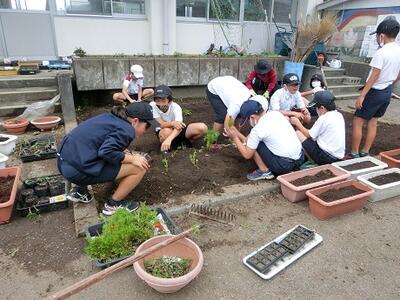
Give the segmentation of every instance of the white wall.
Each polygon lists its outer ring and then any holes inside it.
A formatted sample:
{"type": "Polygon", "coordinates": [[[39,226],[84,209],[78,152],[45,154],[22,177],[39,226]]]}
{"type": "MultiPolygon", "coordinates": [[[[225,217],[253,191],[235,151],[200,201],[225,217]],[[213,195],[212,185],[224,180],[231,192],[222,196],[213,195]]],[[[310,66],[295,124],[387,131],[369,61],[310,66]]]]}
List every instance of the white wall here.
{"type": "Polygon", "coordinates": [[[400,6],[400,1],[398,0],[351,0],[353,1],[348,1],[342,4],[329,8],[330,11],[332,9],[337,10],[353,9],[368,8],[374,8],[385,7],[400,6]]]}
{"type": "Polygon", "coordinates": [[[316,10],[316,6],[324,2],[322,1],[324,0],[299,0],[298,5],[298,9],[297,14],[298,12],[297,18],[298,16],[297,20],[299,20],[308,16],[312,16],[316,15],[317,11],[316,10]]]}
{"type": "Polygon", "coordinates": [[[119,19],[103,17],[86,17],[64,16],[55,16],[54,20],[55,26],[55,31],[58,53],[61,56],[71,55],[76,47],[82,47],[88,54],[95,55],[113,54],[117,53],[134,54],[151,53],[151,47],[149,35],[150,31],[150,26],[148,20],[137,20],[119,19]]]}

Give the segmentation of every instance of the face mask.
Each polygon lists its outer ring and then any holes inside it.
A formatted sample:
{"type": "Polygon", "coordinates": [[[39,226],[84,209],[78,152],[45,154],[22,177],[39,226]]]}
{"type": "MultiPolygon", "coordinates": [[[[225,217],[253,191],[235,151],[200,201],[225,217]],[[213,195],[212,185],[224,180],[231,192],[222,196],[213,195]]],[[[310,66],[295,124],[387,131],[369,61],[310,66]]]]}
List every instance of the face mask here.
{"type": "Polygon", "coordinates": [[[157,106],[160,110],[161,112],[166,113],[168,111],[169,107],[169,105],[157,105],[157,106]]]}
{"type": "Polygon", "coordinates": [[[321,82],[319,81],[313,81],[311,84],[313,88],[320,87],[321,87],[321,82]]]}
{"type": "Polygon", "coordinates": [[[249,122],[251,127],[255,127],[257,125],[257,121],[252,119],[249,119],[249,122]]]}

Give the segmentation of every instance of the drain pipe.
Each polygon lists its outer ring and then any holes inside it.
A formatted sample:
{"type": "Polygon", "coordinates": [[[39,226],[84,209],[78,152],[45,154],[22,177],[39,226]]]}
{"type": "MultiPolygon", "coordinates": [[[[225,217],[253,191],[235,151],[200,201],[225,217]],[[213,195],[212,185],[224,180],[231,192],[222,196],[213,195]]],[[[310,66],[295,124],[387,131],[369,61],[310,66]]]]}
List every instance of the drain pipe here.
{"type": "Polygon", "coordinates": [[[163,53],[164,55],[168,55],[169,53],[169,38],[170,40],[169,31],[169,22],[168,18],[169,10],[169,1],[171,0],[162,0],[163,20],[163,53]]]}

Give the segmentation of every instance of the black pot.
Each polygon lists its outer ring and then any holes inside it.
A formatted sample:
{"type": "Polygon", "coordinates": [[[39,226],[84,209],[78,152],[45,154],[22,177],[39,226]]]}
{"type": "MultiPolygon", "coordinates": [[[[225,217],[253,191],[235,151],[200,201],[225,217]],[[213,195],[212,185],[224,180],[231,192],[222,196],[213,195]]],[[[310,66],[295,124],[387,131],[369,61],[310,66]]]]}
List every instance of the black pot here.
{"type": "Polygon", "coordinates": [[[49,197],[47,196],[43,196],[45,197],[40,197],[38,200],[38,204],[41,205],[45,204],[49,204],[49,197]]]}
{"type": "Polygon", "coordinates": [[[26,207],[30,207],[34,205],[38,202],[39,198],[35,195],[31,195],[33,196],[30,196],[25,199],[25,203],[26,207]]]}
{"type": "Polygon", "coordinates": [[[26,189],[22,189],[20,193],[20,194],[22,198],[22,200],[24,200],[28,197],[34,195],[34,190],[32,188],[28,188],[26,189]]]}
{"type": "Polygon", "coordinates": [[[24,181],[24,185],[26,189],[33,189],[36,183],[35,181],[31,179],[28,179],[24,181]]]}
{"type": "Polygon", "coordinates": [[[38,185],[40,184],[36,185],[34,189],[36,196],[41,197],[48,196],[48,188],[47,184],[45,185],[38,185]]]}
{"type": "Polygon", "coordinates": [[[50,196],[55,196],[60,195],[65,193],[65,191],[64,182],[54,182],[49,184],[49,190],[50,196]]]}

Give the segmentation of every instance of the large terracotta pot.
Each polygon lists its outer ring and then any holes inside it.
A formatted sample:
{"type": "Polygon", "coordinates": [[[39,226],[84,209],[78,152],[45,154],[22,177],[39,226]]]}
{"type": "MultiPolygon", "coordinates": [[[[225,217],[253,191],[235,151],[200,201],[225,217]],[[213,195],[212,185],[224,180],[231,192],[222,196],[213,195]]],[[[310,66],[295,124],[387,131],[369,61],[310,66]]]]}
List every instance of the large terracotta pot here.
{"type": "Polygon", "coordinates": [[[61,120],[61,118],[57,116],[45,116],[47,117],[42,117],[31,120],[31,124],[32,124],[39,129],[43,131],[44,130],[49,130],[54,128],[58,126],[58,125],[61,120]]]}
{"type": "MultiPolygon", "coordinates": [[[[202,268],[203,264],[203,255],[201,249],[191,240],[187,238],[184,238],[173,243],[153,253],[141,260],[134,263],[134,268],[138,276],[146,282],[150,286],[159,292],[164,293],[172,293],[178,291],[189,283],[198,275],[202,268]],[[183,276],[175,278],[161,278],[153,276],[146,272],[144,268],[144,260],[156,258],[164,255],[169,256],[176,256],[184,258],[188,258],[192,260],[192,263],[189,272],[183,276]]],[[[169,235],[163,235],[154,237],[146,241],[139,246],[135,254],[136,255],[142,252],[148,248],[172,237],[169,235]]]]}
{"type": "Polygon", "coordinates": [[[12,167],[10,168],[6,168],[0,169],[0,177],[5,177],[9,176],[14,177],[14,181],[9,199],[6,202],[0,203],[0,224],[4,224],[9,222],[12,213],[13,207],[15,201],[18,185],[21,172],[21,169],[18,167],[12,167]]]}
{"type": "Polygon", "coordinates": [[[26,130],[27,126],[29,125],[29,121],[26,119],[22,117],[17,117],[19,118],[11,119],[7,120],[2,123],[2,126],[10,133],[20,135],[18,134],[23,134],[26,130]]]}

